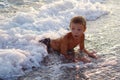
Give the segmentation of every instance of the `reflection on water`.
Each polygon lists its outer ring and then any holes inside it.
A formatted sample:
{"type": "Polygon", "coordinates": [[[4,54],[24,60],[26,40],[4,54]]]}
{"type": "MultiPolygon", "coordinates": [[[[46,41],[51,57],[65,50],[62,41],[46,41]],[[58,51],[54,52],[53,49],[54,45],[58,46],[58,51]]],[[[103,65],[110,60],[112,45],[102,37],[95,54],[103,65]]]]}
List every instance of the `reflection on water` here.
{"type": "Polygon", "coordinates": [[[76,65],[76,74],[75,78],[76,80],[80,80],[80,78],[79,73],[78,73],[80,69],[80,65],[76,65]]]}
{"type": "Polygon", "coordinates": [[[76,71],[75,69],[76,75],[75,76],[75,80],[88,80],[90,78],[87,78],[87,77],[84,72],[85,72],[85,69],[84,68],[80,68],[80,67],[79,63],[78,65],[76,61],[76,66],[75,67],[76,71]]]}

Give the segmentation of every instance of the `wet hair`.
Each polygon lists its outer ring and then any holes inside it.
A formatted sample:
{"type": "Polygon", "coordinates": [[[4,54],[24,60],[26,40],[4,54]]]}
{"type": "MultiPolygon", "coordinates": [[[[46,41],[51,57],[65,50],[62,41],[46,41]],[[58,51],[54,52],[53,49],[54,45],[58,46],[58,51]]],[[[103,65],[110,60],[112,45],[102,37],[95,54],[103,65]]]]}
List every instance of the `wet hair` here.
{"type": "Polygon", "coordinates": [[[80,16],[76,16],[72,18],[70,22],[70,26],[69,27],[71,26],[71,23],[80,24],[84,26],[86,31],[86,21],[84,17],[80,16]]]}

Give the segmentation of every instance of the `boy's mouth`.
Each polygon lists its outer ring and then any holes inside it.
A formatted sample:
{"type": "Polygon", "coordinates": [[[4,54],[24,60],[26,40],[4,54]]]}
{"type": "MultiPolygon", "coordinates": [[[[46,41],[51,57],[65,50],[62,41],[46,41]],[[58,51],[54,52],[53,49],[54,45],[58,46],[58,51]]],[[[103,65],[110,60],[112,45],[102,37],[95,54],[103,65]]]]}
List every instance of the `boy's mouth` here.
{"type": "Polygon", "coordinates": [[[74,37],[80,37],[78,35],[74,35],[74,37]]]}

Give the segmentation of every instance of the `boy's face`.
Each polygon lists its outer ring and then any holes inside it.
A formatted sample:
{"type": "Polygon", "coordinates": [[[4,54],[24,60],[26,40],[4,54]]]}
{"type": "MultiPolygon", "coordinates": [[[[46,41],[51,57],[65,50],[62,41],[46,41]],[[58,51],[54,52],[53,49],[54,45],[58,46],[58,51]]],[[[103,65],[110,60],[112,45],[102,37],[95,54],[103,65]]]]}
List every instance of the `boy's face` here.
{"type": "Polygon", "coordinates": [[[84,33],[84,29],[85,29],[83,25],[79,23],[72,23],[71,22],[70,29],[72,33],[73,37],[77,39],[77,38],[81,38],[79,37],[84,33]]]}

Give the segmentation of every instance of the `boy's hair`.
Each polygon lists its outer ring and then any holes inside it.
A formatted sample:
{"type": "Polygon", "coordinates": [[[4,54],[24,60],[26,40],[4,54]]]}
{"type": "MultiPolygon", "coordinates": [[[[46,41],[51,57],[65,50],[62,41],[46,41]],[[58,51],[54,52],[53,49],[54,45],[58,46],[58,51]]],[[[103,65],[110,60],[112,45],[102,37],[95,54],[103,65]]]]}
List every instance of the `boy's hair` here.
{"type": "Polygon", "coordinates": [[[86,21],[84,17],[80,16],[76,16],[72,18],[70,22],[70,26],[69,27],[71,26],[71,23],[73,23],[77,24],[78,23],[84,26],[86,31],[86,21]]]}

